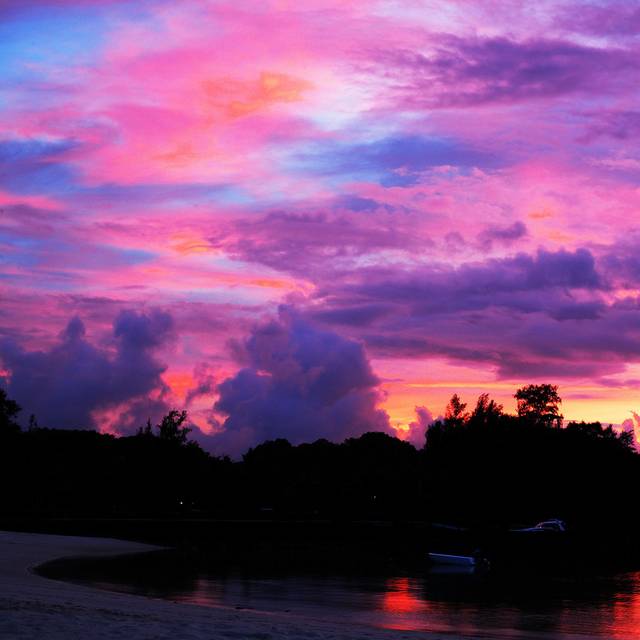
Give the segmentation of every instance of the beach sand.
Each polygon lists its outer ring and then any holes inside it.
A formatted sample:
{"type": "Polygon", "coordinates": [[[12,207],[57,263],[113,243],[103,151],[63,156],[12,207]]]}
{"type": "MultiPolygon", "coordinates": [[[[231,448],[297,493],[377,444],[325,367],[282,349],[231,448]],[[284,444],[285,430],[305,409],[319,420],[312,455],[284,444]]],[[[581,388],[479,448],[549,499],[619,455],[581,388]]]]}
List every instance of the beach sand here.
{"type": "Polygon", "coordinates": [[[143,544],[110,539],[7,532],[0,532],[0,639],[59,640],[95,640],[121,638],[126,640],[155,639],[189,640],[194,639],[253,639],[257,640],[280,639],[293,640],[423,638],[457,640],[464,637],[382,629],[345,623],[333,623],[284,614],[265,613],[220,607],[213,608],[182,604],[139,596],[111,592],[47,579],[34,573],[33,568],[47,561],[63,557],[104,556],[148,551],[154,548],[143,544]]]}

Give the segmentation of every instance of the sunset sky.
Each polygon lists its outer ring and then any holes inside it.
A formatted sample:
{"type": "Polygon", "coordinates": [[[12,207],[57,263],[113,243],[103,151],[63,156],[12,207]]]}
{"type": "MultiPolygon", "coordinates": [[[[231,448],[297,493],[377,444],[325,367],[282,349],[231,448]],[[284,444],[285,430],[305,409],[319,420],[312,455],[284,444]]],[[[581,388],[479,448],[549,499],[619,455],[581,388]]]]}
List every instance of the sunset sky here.
{"type": "Polygon", "coordinates": [[[286,437],[296,443],[326,437],[335,441],[370,430],[395,431],[421,445],[425,426],[457,391],[470,404],[484,391],[513,411],[515,388],[531,381],[559,384],[565,417],[622,424],[640,410],[640,6],[629,1],[401,0],[3,0],[0,11],[0,383],[42,426],[88,428],[124,435],[173,407],[189,409],[197,440],[211,451],[236,455],[265,438],[286,437]]]}

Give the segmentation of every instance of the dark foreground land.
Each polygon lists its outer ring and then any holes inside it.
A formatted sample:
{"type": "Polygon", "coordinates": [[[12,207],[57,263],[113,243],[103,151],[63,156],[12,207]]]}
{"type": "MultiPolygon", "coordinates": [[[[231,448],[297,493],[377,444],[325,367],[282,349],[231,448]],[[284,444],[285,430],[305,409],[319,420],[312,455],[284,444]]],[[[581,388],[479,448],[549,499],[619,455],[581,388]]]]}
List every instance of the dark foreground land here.
{"type": "Polygon", "coordinates": [[[427,551],[483,552],[496,568],[507,569],[512,565],[575,570],[590,566],[634,567],[639,560],[640,515],[634,507],[635,488],[640,484],[640,460],[631,435],[597,423],[570,423],[561,428],[556,387],[534,384],[518,391],[519,415],[508,415],[484,393],[471,411],[454,395],[443,419],[429,426],[423,449],[382,433],[367,433],[339,444],[323,440],[295,446],[284,440],[268,441],[249,450],[239,462],[210,455],[188,438],[185,412],[171,411],[154,429],[150,424],[135,435],[119,438],[91,431],[32,428],[23,432],[12,418],[18,406],[4,398],[4,421],[0,426],[0,482],[3,487],[0,523],[4,528],[81,535],[111,536],[176,547],[200,559],[244,558],[256,562],[298,564],[378,565],[422,562],[427,551]],[[509,531],[550,518],[565,520],[568,533],[560,535],[513,536],[509,531]]]}
{"type": "Polygon", "coordinates": [[[22,638],[114,637],[120,634],[132,638],[359,638],[433,636],[435,619],[450,637],[492,637],[497,624],[501,637],[536,638],[637,638],[640,628],[634,621],[640,577],[628,572],[640,565],[637,544],[640,522],[632,501],[640,479],[640,459],[627,435],[597,424],[570,424],[561,429],[551,423],[506,415],[484,396],[472,413],[457,412],[430,427],[422,450],[381,433],[371,433],[336,444],[324,441],[294,446],[283,440],[262,443],[236,462],[206,454],[177,427],[120,438],[88,431],[33,429],[0,431],[0,480],[4,489],[0,525],[3,529],[82,536],[73,539],[13,533],[0,540],[1,637],[22,638]],[[265,614],[225,608],[229,589],[248,594],[290,587],[293,593],[312,584],[314,601],[332,595],[312,575],[338,576],[352,594],[354,582],[363,585],[355,600],[375,602],[371,615],[378,622],[328,621],[322,611],[312,620],[287,611],[265,614]],[[129,569],[142,575],[142,594],[149,578],[185,585],[184,598],[213,595],[214,607],[177,605],[124,594],[101,594],[83,585],[63,584],[26,573],[28,567],[63,556],[92,555],[98,547],[123,550],[123,546],[87,536],[105,536],[173,547],[173,555],[134,560],[53,562],[41,570],[48,576],[93,584],[127,584],[129,569]],[[425,560],[428,550],[469,553],[478,549],[489,558],[500,589],[479,588],[480,600],[464,602],[458,577],[434,583],[425,560]],[[522,534],[510,530],[549,518],[567,521],[567,533],[522,534]],[[519,603],[508,600],[517,585],[539,585],[519,603]],[[583,583],[597,581],[595,589],[574,597],[568,586],[583,583]],[[395,631],[382,632],[375,625],[392,625],[395,631]]]}
{"type": "Polygon", "coordinates": [[[633,540],[621,539],[616,546],[607,538],[591,532],[581,533],[521,535],[497,528],[483,528],[456,530],[423,522],[254,520],[225,520],[205,518],[166,517],[137,519],[93,518],[40,519],[28,518],[6,518],[0,521],[0,528],[6,530],[125,539],[174,549],[176,562],[191,567],[245,570],[337,573],[347,575],[366,575],[370,573],[421,572],[429,569],[428,551],[467,554],[478,552],[491,560],[491,572],[535,575],[576,576],[640,568],[640,556],[633,540]]]}

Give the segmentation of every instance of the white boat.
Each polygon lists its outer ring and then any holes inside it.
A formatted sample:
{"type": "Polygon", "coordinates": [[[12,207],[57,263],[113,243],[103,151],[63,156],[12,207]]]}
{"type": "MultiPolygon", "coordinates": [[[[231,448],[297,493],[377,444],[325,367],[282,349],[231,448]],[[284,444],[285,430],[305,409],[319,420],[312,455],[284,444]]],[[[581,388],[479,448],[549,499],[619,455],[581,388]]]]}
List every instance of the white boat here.
{"type": "Polygon", "coordinates": [[[465,567],[475,567],[478,563],[476,559],[472,556],[453,555],[449,554],[433,553],[430,552],[428,555],[431,562],[440,565],[451,565],[465,567]]]}
{"type": "Polygon", "coordinates": [[[550,519],[539,523],[532,527],[512,529],[510,529],[510,532],[515,533],[536,533],[543,532],[566,533],[567,529],[566,523],[559,519],[550,519]]]}

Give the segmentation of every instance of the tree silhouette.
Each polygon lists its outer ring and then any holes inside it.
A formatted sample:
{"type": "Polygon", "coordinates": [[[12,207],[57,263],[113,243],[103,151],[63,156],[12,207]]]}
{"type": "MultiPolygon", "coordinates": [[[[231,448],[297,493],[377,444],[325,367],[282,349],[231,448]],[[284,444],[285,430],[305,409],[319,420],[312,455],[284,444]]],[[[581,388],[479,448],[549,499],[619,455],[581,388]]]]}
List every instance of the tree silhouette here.
{"type": "Polygon", "coordinates": [[[561,427],[563,417],[559,412],[559,406],[562,401],[557,391],[558,389],[557,385],[543,384],[536,385],[531,384],[517,390],[514,396],[517,401],[517,408],[518,416],[536,425],[561,427]]]}
{"type": "Polygon", "coordinates": [[[462,402],[457,394],[454,394],[450,400],[445,410],[444,424],[447,426],[458,426],[463,424],[468,418],[469,414],[464,412],[468,404],[462,402]]]}
{"type": "Polygon", "coordinates": [[[9,398],[4,390],[0,388],[0,434],[18,433],[21,429],[15,419],[21,408],[15,401],[9,398]]]}
{"type": "Polygon", "coordinates": [[[151,420],[149,417],[146,424],[143,428],[142,425],[138,430],[135,435],[138,437],[154,437],[151,420]]]}
{"type": "Polygon", "coordinates": [[[188,435],[193,430],[188,427],[182,427],[182,425],[187,419],[188,415],[186,410],[180,411],[174,409],[167,414],[157,426],[159,438],[163,440],[174,442],[181,444],[187,444],[188,435]]]}
{"type": "Polygon", "coordinates": [[[34,413],[30,414],[28,424],[28,428],[27,426],[28,431],[32,431],[38,429],[39,425],[36,417],[34,413]]]}
{"type": "Polygon", "coordinates": [[[496,403],[494,400],[490,399],[488,393],[484,393],[479,396],[475,407],[468,420],[471,424],[478,425],[488,425],[496,422],[499,417],[503,415],[503,405],[496,403]]]}

